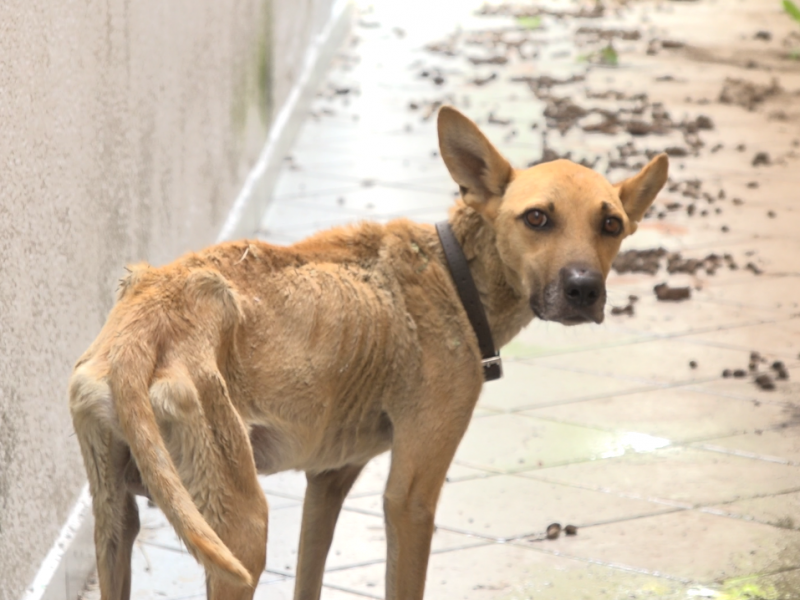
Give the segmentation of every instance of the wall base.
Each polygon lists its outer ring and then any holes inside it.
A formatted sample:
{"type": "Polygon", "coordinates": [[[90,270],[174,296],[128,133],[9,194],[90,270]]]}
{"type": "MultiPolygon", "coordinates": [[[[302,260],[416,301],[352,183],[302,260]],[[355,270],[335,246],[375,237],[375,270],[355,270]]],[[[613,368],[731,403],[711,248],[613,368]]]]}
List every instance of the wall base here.
{"type": "Polygon", "coordinates": [[[95,556],[93,540],[94,519],[91,510],[91,500],[87,484],[85,485],[58,538],[43,562],[33,582],[23,596],[23,600],[73,600],[78,598],[95,566],[95,556]]]}

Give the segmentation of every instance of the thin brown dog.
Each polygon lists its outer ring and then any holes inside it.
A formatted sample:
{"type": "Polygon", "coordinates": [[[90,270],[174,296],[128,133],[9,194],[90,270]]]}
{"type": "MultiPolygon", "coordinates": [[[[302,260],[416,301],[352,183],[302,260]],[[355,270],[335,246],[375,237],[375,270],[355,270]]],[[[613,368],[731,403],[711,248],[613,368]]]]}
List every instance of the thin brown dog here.
{"type": "MultiPolygon", "coordinates": [[[[385,225],[367,223],[326,231],[287,248],[251,241],[220,244],[162,267],[136,266],[122,282],[118,300],[98,338],[78,361],[70,381],[70,406],[92,492],[99,583],[103,600],[129,599],[131,548],[140,527],[134,493],[151,495],[189,550],[206,568],[208,597],[215,600],[250,599],[265,564],[268,508],[256,476],[297,468],[307,475],[295,599],[319,600],[325,560],[343,500],[366,462],[391,448],[391,468],[384,496],[387,543],[386,600],[421,600],[423,594],[436,505],[449,464],[466,429],[483,384],[481,359],[476,338],[452,280],[434,227],[397,219],[385,225]]],[[[668,177],[668,157],[659,155],[635,176],[615,186],[590,169],[562,160],[515,171],[470,120],[446,106],[437,119],[441,154],[462,195],[448,218],[467,258],[498,348],[506,344],[534,317],[569,324],[603,321],[606,277],[623,238],[632,233],[668,177]]]]}

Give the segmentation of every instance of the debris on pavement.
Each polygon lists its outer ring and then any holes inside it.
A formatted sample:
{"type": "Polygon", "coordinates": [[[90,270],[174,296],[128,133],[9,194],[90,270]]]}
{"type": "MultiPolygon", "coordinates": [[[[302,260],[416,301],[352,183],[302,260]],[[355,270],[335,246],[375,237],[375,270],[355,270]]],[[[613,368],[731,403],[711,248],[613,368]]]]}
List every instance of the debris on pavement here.
{"type": "Polygon", "coordinates": [[[610,311],[612,315],[625,315],[634,316],[634,304],[639,300],[638,296],[634,295],[629,295],[628,300],[628,304],[623,307],[612,307],[610,311]]]}
{"type": "Polygon", "coordinates": [[[763,271],[759,266],[752,262],[748,262],[745,268],[753,273],[753,274],[758,275],[762,275],[763,271]]]}
{"type": "Polygon", "coordinates": [[[552,540],[558,538],[561,532],[561,525],[558,523],[553,523],[547,527],[546,532],[546,538],[552,540]]]}
{"type": "Polygon", "coordinates": [[[767,374],[762,374],[757,376],[754,380],[756,384],[760,389],[765,390],[775,390],[775,384],[771,376],[767,374]]]}
{"type": "Polygon", "coordinates": [[[787,369],[782,361],[775,361],[770,367],[775,371],[776,375],[776,379],[781,380],[789,380],[789,374],[787,369]]]}
{"type": "Polygon", "coordinates": [[[777,79],[773,78],[771,85],[759,85],[742,79],[726,78],[722,89],[719,95],[719,102],[726,104],[731,104],[741,106],[752,112],[760,104],[770,97],[780,93],[782,89],[777,79]]]}
{"type": "Polygon", "coordinates": [[[668,252],[663,248],[654,248],[656,249],[636,250],[631,250],[620,252],[614,260],[611,267],[618,273],[622,274],[627,273],[646,273],[654,276],[660,269],[660,261],[668,252]]]}
{"type": "Polygon", "coordinates": [[[780,360],[774,360],[770,362],[760,351],[750,351],[748,369],[733,369],[727,368],[722,371],[722,378],[728,378],[732,377],[743,379],[750,375],[754,384],[760,389],[766,391],[772,391],[777,388],[776,381],[785,381],[789,379],[789,372],[784,362],[780,360]],[[768,369],[765,371],[761,368],[768,369]]]}
{"type": "MultiPolygon", "coordinates": [[[[666,258],[666,271],[670,274],[684,273],[682,274],[696,275],[701,271],[712,277],[721,268],[736,270],[740,267],[731,253],[718,254],[712,252],[701,258],[686,258],[679,252],[668,252],[661,247],[652,249],[621,251],[612,263],[612,269],[620,274],[631,273],[643,273],[651,275],[656,275],[662,267],[662,259],[666,258]]],[[[749,262],[746,268],[755,274],[760,274],[764,272],[755,263],[749,262]]]]}
{"type": "Polygon", "coordinates": [[[690,298],[691,294],[691,289],[688,287],[670,287],[667,283],[662,283],[654,286],[654,291],[658,300],[661,301],[682,301],[690,298]]]}
{"type": "Polygon", "coordinates": [[[770,156],[767,152],[758,152],[754,157],[751,163],[753,167],[764,166],[768,166],[772,164],[770,156]]]}
{"type": "Polygon", "coordinates": [[[512,16],[517,19],[521,19],[533,17],[550,16],[562,19],[566,18],[579,19],[594,19],[603,17],[606,13],[606,6],[602,3],[595,3],[591,8],[587,7],[581,7],[575,10],[560,10],[537,6],[510,4],[505,3],[494,5],[486,3],[482,8],[477,11],[477,15],[488,16],[512,16]]]}

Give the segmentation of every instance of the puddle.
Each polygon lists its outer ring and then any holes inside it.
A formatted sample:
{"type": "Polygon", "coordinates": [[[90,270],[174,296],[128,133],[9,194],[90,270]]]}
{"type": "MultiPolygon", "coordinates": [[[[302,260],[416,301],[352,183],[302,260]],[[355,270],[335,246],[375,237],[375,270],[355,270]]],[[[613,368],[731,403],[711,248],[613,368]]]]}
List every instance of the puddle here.
{"type": "Polygon", "coordinates": [[[603,458],[622,455],[627,452],[638,452],[636,453],[651,452],[668,446],[672,443],[669,439],[636,432],[626,432],[617,439],[615,449],[610,451],[602,456],[603,458]]]}

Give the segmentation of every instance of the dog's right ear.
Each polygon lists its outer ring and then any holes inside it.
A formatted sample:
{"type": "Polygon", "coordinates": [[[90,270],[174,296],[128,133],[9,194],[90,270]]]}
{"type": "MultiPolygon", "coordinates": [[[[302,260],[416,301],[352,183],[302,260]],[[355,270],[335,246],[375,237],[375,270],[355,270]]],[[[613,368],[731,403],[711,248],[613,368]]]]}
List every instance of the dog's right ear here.
{"type": "Polygon", "coordinates": [[[638,174],[615,185],[615,190],[618,194],[631,223],[629,234],[635,232],[638,222],[642,220],[643,216],[667,181],[668,177],[669,162],[667,153],[661,153],[650,161],[638,174]]]}
{"type": "Polygon", "coordinates": [[[501,198],[513,176],[513,170],[508,161],[504,159],[473,122],[451,106],[445,106],[440,109],[438,116],[438,134],[441,155],[452,177],[459,186],[462,197],[467,205],[482,212],[492,198],[501,198]]]}

